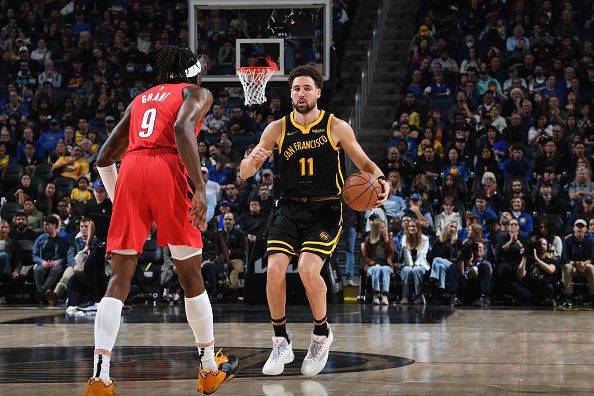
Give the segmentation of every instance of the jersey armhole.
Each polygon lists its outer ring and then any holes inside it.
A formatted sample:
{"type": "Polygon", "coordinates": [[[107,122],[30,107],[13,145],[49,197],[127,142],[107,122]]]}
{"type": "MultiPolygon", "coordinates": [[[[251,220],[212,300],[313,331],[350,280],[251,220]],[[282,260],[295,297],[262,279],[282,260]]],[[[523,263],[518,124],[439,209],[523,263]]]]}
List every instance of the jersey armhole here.
{"type": "Polygon", "coordinates": [[[281,118],[281,134],[278,145],[279,149],[279,152],[282,152],[282,145],[285,137],[286,129],[286,116],[281,118]]]}
{"type": "Polygon", "coordinates": [[[332,114],[330,114],[328,118],[326,132],[327,130],[327,135],[330,143],[333,149],[337,151],[340,151],[340,149],[335,143],[332,137],[331,129],[331,125],[334,115],[332,114]]]}

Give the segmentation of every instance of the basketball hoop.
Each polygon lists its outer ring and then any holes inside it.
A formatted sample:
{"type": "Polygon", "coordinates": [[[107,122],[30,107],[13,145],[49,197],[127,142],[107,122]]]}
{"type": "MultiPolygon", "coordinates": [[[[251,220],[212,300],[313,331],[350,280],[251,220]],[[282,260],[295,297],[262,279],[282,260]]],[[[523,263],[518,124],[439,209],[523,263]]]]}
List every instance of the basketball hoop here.
{"type": "Polygon", "coordinates": [[[250,67],[238,67],[236,70],[244,90],[245,96],[244,102],[246,106],[257,104],[261,104],[266,102],[265,89],[267,83],[274,72],[278,71],[278,67],[274,61],[269,57],[265,58],[259,58],[253,61],[250,67]],[[264,59],[268,66],[254,66],[259,59],[264,59]]]}

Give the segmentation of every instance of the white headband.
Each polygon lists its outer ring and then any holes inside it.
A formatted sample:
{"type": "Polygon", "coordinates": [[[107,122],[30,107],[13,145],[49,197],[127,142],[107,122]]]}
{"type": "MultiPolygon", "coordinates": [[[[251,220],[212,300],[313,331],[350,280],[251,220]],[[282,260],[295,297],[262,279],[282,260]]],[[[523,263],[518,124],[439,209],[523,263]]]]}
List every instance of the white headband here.
{"type": "Polygon", "coordinates": [[[194,65],[189,68],[185,70],[185,73],[186,77],[190,78],[196,76],[201,73],[202,68],[199,60],[197,60],[197,61],[194,65]]]}

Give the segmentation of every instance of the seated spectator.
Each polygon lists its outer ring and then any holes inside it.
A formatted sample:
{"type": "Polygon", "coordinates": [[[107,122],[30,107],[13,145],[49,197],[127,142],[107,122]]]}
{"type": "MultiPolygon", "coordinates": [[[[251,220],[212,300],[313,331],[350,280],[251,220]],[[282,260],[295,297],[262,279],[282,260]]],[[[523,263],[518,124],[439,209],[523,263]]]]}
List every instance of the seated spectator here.
{"type": "Polygon", "coordinates": [[[442,199],[448,196],[454,198],[454,205],[462,205],[466,200],[468,196],[468,192],[465,181],[459,176],[456,176],[449,174],[443,178],[441,187],[440,188],[440,195],[442,199]]]}
{"type": "Polygon", "coordinates": [[[553,191],[551,182],[544,182],[540,184],[539,193],[536,197],[535,201],[534,208],[538,215],[550,215],[557,216],[562,219],[565,216],[566,210],[565,202],[561,199],[559,197],[553,196],[552,191],[553,191]]]}
{"type": "Polygon", "coordinates": [[[394,264],[392,260],[395,250],[393,243],[392,234],[388,232],[386,224],[379,219],[375,219],[372,224],[370,233],[361,245],[361,252],[364,262],[364,269],[368,277],[372,279],[373,294],[373,305],[389,305],[387,294],[388,295],[390,287],[390,279],[393,272],[394,264]]]}
{"type": "Polygon", "coordinates": [[[58,230],[59,220],[51,215],[47,215],[43,220],[43,226],[45,233],[39,236],[36,240],[33,247],[34,275],[38,301],[41,301],[47,290],[53,290],[67,264],[67,254],[69,246],[68,240],[58,235],[58,230]]]}
{"type": "Polygon", "coordinates": [[[78,179],[77,183],[77,187],[73,189],[69,197],[73,200],[79,201],[85,204],[92,199],[92,194],[88,188],[89,182],[88,177],[83,176],[78,179]]]}
{"type": "Polygon", "coordinates": [[[256,124],[254,120],[250,116],[246,114],[244,108],[237,106],[233,108],[233,115],[229,122],[229,131],[232,133],[241,133],[256,132],[256,124]]]}
{"type": "Polygon", "coordinates": [[[221,189],[220,185],[214,181],[209,179],[209,170],[205,167],[201,167],[202,177],[205,184],[206,193],[207,197],[212,201],[213,206],[216,206],[221,189]]]}
{"type": "Polygon", "coordinates": [[[32,230],[28,228],[28,216],[22,211],[19,212],[17,212],[13,220],[14,228],[13,226],[10,232],[10,238],[16,241],[27,240],[34,242],[38,235],[32,230]]]}
{"type": "Polygon", "coordinates": [[[525,249],[528,245],[529,241],[520,234],[519,223],[517,219],[509,219],[508,234],[506,239],[501,241],[496,249],[497,255],[497,281],[499,291],[505,294],[511,294],[511,288],[514,281],[517,269],[524,256],[525,249]]]}
{"type": "Polygon", "coordinates": [[[464,181],[468,181],[470,174],[465,162],[461,161],[459,153],[456,148],[453,147],[448,150],[448,157],[445,159],[444,164],[442,171],[443,174],[446,175],[450,174],[454,176],[458,176],[463,177],[464,181]]]}
{"type": "Polygon", "coordinates": [[[39,233],[43,231],[43,222],[44,214],[37,209],[33,200],[29,198],[25,202],[23,209],[24,214],[27,216],[28,227],[35,233],[39,233]]]}
{"type": "Polygon", "coordinates": [[[542,115],[538,117],[536,124],[528,130],[528,138],[529,144],[533,145],[537,143],[541,137],[549,138],[553,138],[553,127],[548,121],[546,115],[542,115]]]}
{"type": "Polygon", "coordinates": [[[563,253],[562,261],[563,265],[562,279],[563,285],[563,300],[562,305],[567,308],[571,308],[574,304],[573,297],[573,277],[586,277],[588,285],[588,296],[590,303],[594,303],[594,266],[592,263],[592,259],[594,252],[594,241],[585,237],[588,225],[584,219],[577,219],[573,224],[573,234],[568,237],[564,240],[563,253]]]}
{"type": "Polygon", "coordinates": [[[427,256],[429,245],[429,238],[422,234],[419,220],[415,219],[411,219],[402,239],[402,254],[404,265],[400,274],[403,284],[402,298],[401,303],[406,304],[410,303],[409,296],[409,284],[412,282],[414,286],[413,300],[415,304],[420,304],[425,305],[426,301],[422,291],[423,275],[431,268],[427,260],[427,256]]]}
{"type": "Polygon", "coordinates": [[[227,249],[225,242],[222,237],[218,232],[207,230],[202,235],[203,242],[202,265],[202,271],[207,291],[212,294],[220,290],[218,284],[219,275],[223,275],[225,270],[224,267],[227,249]]]}
{"type": "Polygon", "coordinates": [[[415,216],[418,221],[421,228],[422,232],[426,234],[430,232],[433,228],[433,221],[430,209],[426,206],[423,203],[421,195],[417,193],[415,193],[410,196],[409,203],[408,211],[415,216]]]}
{"type": "Polygon", "coordinates": [[[546,257],[552,261],[556,266],[561,262],[563,243],[560,237],[556,233],[562,228],[557,228],[553,222],[553,218],[546,216],[541,216],[537,221],[534,235],[531,239],[535,242],[542,238],[547,242],[546,257]]]}
{"type": "Polygon", "coordinates": [[[485,308],[490,306],[491,284],[492,274],[493,270],[490,262],[484,259],[485,250],[483,242],[474,242],[462,245],[460,256],[457,263],[448,267],[449,290],[451,295],[450,301],[452,306],[461,306],[465,300],[473,301],[473,305],[485,308]],[[475,291],[477,282],[479,286],[480,294],[475,291]]]}
{"type": "Polygon", "coordinates": [[[441,236],[444,230],[448,224],[455,222],[457,225],[456,231],[460,230],[462,226],[462,220],[459,212],[454,212],[456,200],[451,196],[446,196],[443,200],[443,211],[436,216],[435,225],[435,235],[441,236]]]}
{"type": "Polygon", "coordinates": [[[6,144],[2,143],[0,143],[0,169],[5,169],[8,165],[13,163],[13,159],[7,152],[7,148],[6,144]]]}
{"type": "Polygon", "coordinates": [[[439,74],[435,74],[433,82],[426,87],[423,92],[423,96],[448,96],[451,92],[449,88],[443,80],[443,75],[439,74]]]}
{"type": "Polygon", "coordinates": [[[176,304],[181,303],[182,290],[179,281],[178,271],[174,261],[173,260],[169,247],[163,247],[163,257],[164,261],[161,270],[160,283],[163,289],[162,299],[172,304],[176,304]]]}
{"type": "MultiPolygon", "coordinates": [[[[486,134],[479,139],[478,146],[487,147],[491,149],[490,154],[494,154],[491,156],[484,156],[483,162],[486,162],[485,166],[489,164],[488,160],[492,158],[499,162],[503,162],[507,156],[508,149],[505,140],[501,139],[501,135],[499,131],[496,126],[492,125],[488,125],[486,129],[486,134]]],[[[482,153],[481,151],[481,157],[483,157],[482,153]]],[[[497,107],[494,106],[493,109],[497,107]]]]}
{"type": "Polygon", "coordinates": [[[471,211],[476,214],[479,226],[480,224],[484,234],[487,239],[489,235],[485,228],[486,220],[489,218],[493,218],[497,219],[497,215],[492,209],[488,207],[488,198],[485,193],[481,191],[477,195],[475,199],[475,205],[471,211]]]}
{"type": "Polygon", "coordinates": [[[507,178],[514,176],[519,176],[524,178],[527,180],[532,180],[532,165],[531,161],[524,156],[524,149],[519,145],[515,145],[511,147],[512,156],[505,160],[502,167],[503,171],[504,177],[507,178]]]}
{"type": "Polygon", "coordinates": [[[0,220],[0,301],[0,305],[5,305],[6,301],[4,295],[4,289],[8,287],[8,285],[12,283],[21,276],[21,269],[23,265],[22,260],[22,255],[18,241],[11,239],[10,224],[7,220],[0,220]]]}
{"type": "Polygon", "coordinates": [[[452,264],[457,265],[458,258],[460,253],[461,243],[458,239],[457,231],[460,226],[457,221],[449,221],[442,230],[437,241],[432,245],[431,255],[433,258],[431,269],[430,280],[434,281],[441,292],[445,291],[446,283],[446,276],[448,269],[452,264]]]}
{"type": "Polygon", "coordinates": [[[540,186],[545,183],[550,184],[551,188],[551,193],[553,197],[560,197],[561,186],[556,178],[555,169],[551,167],[544,168],[543,174],[537,176],[538,180],[536,184],[532,188],[531,197],[534,202],[537,196],[540,192],[540,186]]]}
{"type": "Polygon", "coordinates": [[[435,150],[433,146],[427,145],[422,148],[423,155],[419,156],[417,159],[414,172],[417,174],[423,174],[429,177],[437,178],[440,174],[442,167],[441,163],[442,161],[440,156],[435,154],[435,150]]]}
{"type": "Polygon", "coordinates": [[[89,252],[85,249],[89,233],[90,223],[90,219],[86,218],[81,220],[79,224],[79,232],[73,240],[68,249],[67,256],[67,263],[64,271],[60,279],[53,290],[49,289],[45,291],[45,297],[50,305],[55,305],[58,299],[63,297],[67,290],[68,281],[74,273],[84,270],[82,265],[77,265],[76,258],[79,252],[86,251],[85,260],[89,252]]]}
{"type": "Polygon", "coordinates": [[[76,181],[82,176],[89,174],[89,164],[81,158],[83,153],[80,146],[74,146],[70,155],[61,157],[52,165],[52,171],[56,176],[69,177],[76,181]]]}
{"type": "Polygon", "coordinates": [[[243,271],[246,258],[246,238],[236,225],[235,215],[232,211],[224,214],[224,228],[219,233],[225,242],[227,247],[226,262],[227,260],[227,267],[230,284],[231,289],[235,290],[238,286],[238,280],[239,274],[243,271]]]}
{"type": "Polygon", "coordinates": [[[33,200],[37,199],[37,193],[34,186],[31,185],[31,176],[25,173],[21,177],[18,185],[13,188],[10,195],[14,201],[18,202],[20,205],[24,205],[24,202],[27,196],[33,200]]]}
{"type": "Polygon", "coordinates": [[[568,188],[569,197],[573,206],[574,206],[584,199],[587,196],[594,197],[594,182],[591,181],[591,175],[585,167],[581,167],[576,170],[576,174],[573,182],[569,183],[569,190],[568,188]]]}
{"type": "Polygon", "coordinates": [[[519,197],[514,197],[510,199],[510,213],[512,218],[517,220],[519,224],[520,229],[520,233],[523,237],[528,238],[532,234],[533,230],[533,220],[531,215],[525,211],[525,203],[523,199],[519,197]]]}
{"type": "Polygon", "coordinates": [[[388,221],[392,218],[396,217],[400,218],[404,213],[407,207],[405,201],[399,194],[398,188],[400,183],[397,171],[391,171],[388,175],[388,180],[390,181],[391,185],[387,200],[383,205],[387,215],[388,221]]]}
{"type": "Polygon", "coordinates": [[[247,235],[247,239],[253,247],[253,245],[257,239],[263,239],[266,227],[267,218],[261,210],[261,205],[259,199],[252,199],[249,204],[249,212],[242,214],[238,221],[242,231],[247,235]]]}

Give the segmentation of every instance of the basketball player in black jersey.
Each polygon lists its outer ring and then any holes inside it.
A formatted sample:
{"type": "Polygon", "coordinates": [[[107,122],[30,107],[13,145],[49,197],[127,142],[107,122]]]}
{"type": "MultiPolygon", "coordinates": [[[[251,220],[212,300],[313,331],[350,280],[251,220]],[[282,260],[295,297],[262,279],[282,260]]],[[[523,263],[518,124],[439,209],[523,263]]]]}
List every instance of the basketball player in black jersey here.
{"type": "Polygon", "coordinates": [[[288,75],[294,112],[266,126],[258,146],[241,162],[240,175],[244,179],[254,175],[276,146],[279,150],[279,158],[275,158],[275,166],[280,179],[278,185],[281,195],[274,209],[267,245],[268,262],[267,273],[267,296],[274,332],[272,353],[263,368],[264,375],[278,375],[283,372],[285,364],[292,362],[294,358],[291,342],[286,329],[285,309],[286,295],[286,271],[293,256],[298,256],[298,271],[305,288],[313,315],[314,327],[308,352],[301,369],[303,375],[310,376],[318,374],[326,364],[333,335],[326,319],[326,285],[320,273],[324,262],[336,248],[342,229],[342,207],[339,199],[344,181],[344,153],[348,155],[359,169],[375,176],[381,183],[383,189],[375,206],[383,204],[387,198],[389,185],[378,166],[369,159],[360,146],[350,125],[317,107],[317,101],[320,97],[323,79],[320,73],[310,66],[299,66],[288,75]]]}

